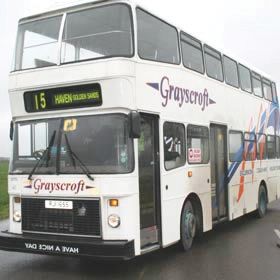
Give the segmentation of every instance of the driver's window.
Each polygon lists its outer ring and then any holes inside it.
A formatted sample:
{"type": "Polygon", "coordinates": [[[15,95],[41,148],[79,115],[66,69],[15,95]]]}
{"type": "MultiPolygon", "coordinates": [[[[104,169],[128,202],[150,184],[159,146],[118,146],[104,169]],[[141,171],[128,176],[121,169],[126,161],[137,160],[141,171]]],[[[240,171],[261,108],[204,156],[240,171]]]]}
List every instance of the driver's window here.
{"type": "Polygon", "coordinates": [[[47,127],[47,123],[39,123],[34,125],[34,142],[33,147],[34,145],[34,151],[32,152],[36,151],[45,150],[47,147],[47,140],[48,136],[47,133],[48,129],[47,127]]]}
{"type": "Polygon", "coordinates": [[[19,125],[18,132],[18,140],[19,138],[18,147],[18,153],[19,157],[32,157],[35,151],[36,152],[41,152],[41,153],[47,148],[48,136],[48,127],[47,123],[43,123],[33,124],[23,124],[19,125]]]}
{"type": "Polygon", "coordinates": [[[184,165],[186,161],[185,142],[185,127],[183,124],[167,122],[164,125],[164,156],[165,166],[166,170],[170,170],[184,165]]]}
{"type": "Polygon", "coordinates": [[[21,157],[30,157],[31,155],[32,146],[31,143],[31,126],[30,124],[26,125],[22,124],[24,125],[19,125],[18,132],[18,140],[19,138],[18,147],[18,155],[21,157]]]}

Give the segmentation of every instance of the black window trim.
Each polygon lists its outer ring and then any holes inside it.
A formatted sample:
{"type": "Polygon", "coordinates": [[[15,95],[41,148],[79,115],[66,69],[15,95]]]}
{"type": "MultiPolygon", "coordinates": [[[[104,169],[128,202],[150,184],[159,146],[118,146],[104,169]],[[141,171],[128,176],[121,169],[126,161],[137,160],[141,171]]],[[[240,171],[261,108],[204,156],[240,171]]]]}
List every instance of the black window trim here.
{"type": "Polygon", "coordinates": [[[178,28],[173,25],[167,22],[159,17],[148,11],[139,6],[136,6],[136,15],[135,22],[137,22],[137,30],[137,39],[136,37],[137,43],[137,53],[139,58],[146,61],[150,61],[154,62],[167,64],[172,65],[181,65],[181,60],[182,62],[181,55],[180,40],[178,28]],[[137,14],[137,10],[141,10],[142,12],[146,13],[164,23],[176,30],[177,38],[177,43],[179,60],[178,63],[174,63],[162,61],[151,59],[142,58],[139,52],[138,35],[138,25],[137,14]]]}
{"type": "Polygon", "coordinates": [[[277,89],[277,84],[273,81],[271,81],[272,90],[273,98],[273,102],[274,104],[278,104],[278,100],[277,89]],[[274,100],[274,88],[275,90],[275,96],[276,100],[274,100]]]}
{"type": "Polygon", "coordinates": [[[165,171],[171,171],[185,166],[187,161],[186,156],[187,158],[186,151],[187,147],[186,142],[186,131],[185,124],[183,123],[171,121],[164,121],[162,129],[163,129],[163,146],[164,144],[164,136],[165,136],[164,132],[164,128],[166,124],[172,124],[179,125],[183,127],[184,135],[184,139],[183,144],[185,148],[185,158],[184,163],[183,163],[180,165],[173,168],[169,169],[166,168],[165,159],[165,154],[163,151],[163,155],[164,165],[165,171]]]}
{"type": "MultiPolygon", "coordinates": [[[[277,159],[277,149],[276,138],[277,140],[275,133],[274,135],[272,134],[268,134],[267,137],[267,149],[268,147],[268,143],[274,143],[274,157],[270,158],[268,156],[268,152],[267,153],[267,159],[274,160],[272,159],[277,159]],[[269,137],[273,137],[274,139],[274,141],[269,141],[269,139],[268,141],[269,137]]],[[[268,151],[268,148],[267,150],[268,151]]]]}
{"type": "Polygon", "coordinates": [[[238,72],[239,77],[240,81],[240,89],[245,92],[252,94],[253,92],[252,76],[250,68],[249,68],[246,66],[240,63],[238,63],[238,72]],[[242,67],[249,71],[250,76],[251,90],[252,91],[247,91],[247,90],[242,88],[241,77],[240,73],[240,69],[239,67],[242,67]]]}
{"type": "Polygon", "coordinates": [[[248,161],[256,161],[257,159],[257,148],[256,143],[257,145],[256,139],[257,141],[256,134],[255,132],[251,132],[245,131],[244,134],[244,147],[245,148],[245,142],[255,143],[255,156],[254,160],[247,160],[247,154],[245,159],[244,157],[244,150],[246,149],[244,149],[243,150],[243,160],[248,161]],[[245,136],[246,134],[253,135],[254,135],[254,140],[246,139],[245,136]]]}
{"type": "Polygon", "coordinates": [[[254,95],[255,96],[259,98],[264,98],[264,94],[262,84],[262,76],[256,72],[255,71],[251,71],[252,83],[252,88],[254,95]],[[262,96],[257,95],[254,90],[254,88],[253,79],[257,79],[256,80],[260,81],[261,85],[262,96]]]}
{"type": "Polygon", "coordinates": [[[223,65],[224,77],[225,75],[224,79],[226,84],[235,88],[239,89],[240,87],[240,78],[239,73],[238,62],[232,58],[224,54],[221,56],[223,56],[222,61],[223,65]],[[225,71],[225,67],[224,60],[226,58],[235,63],[237,71],[238,86],[233,85],[227,82],[226,77],[225,71]]]}
{"type": "Polygon", "coordinates": [[[268,159],[267,146],[267,135],[264,133],[259,132],[255,134],[256,136],[256,153],[257,151],[256,158],[258,160],[264,160],[268,159]],[[265,153],[266,151],[265,156],[263,159],[258,158],[258,136],[261,135],[265,137],[265,150],[266,148],[265,153]]]}
{"type": "Polygon", "coordinates": [[[181,54],[182,58],[181,56],[183,66],[188,69],[203,75],[205,74],[206,66],[205,68],[205,63],[203,47],[203,43],[201,41],[194,37],[183,31],[180,31],[180,40],[181,54]],[[201,72],[195,69],[189,67],[185,65],[184,60],[183,53],[182,49],[183,51],[182,43],[184,43],[188,44],[196,49],[201,51],[202,56],[202,60],[203,72],[201,72]],[[196,46],[190,42],[188,42],[183,39],[182,40],[182,35],[188,37],[192,40],[195,41],[200,44],[201,48],[200,49],[196,46]]]}
{"type": "Polygon", "coordinates": [[[276,158],[279,159],[280,157],[280,136],[276,135],[276,158]],[[277,144],[278,146],[278,151],[277,148],[277,144]],[[278,145],[277,143],[278,141],[278,145]]]}
{"type": "Polygon", "coordinates": [[[244,135],[243,131],[239,130],[230,129],[228,132],[228,158],[231,163],[238,162],[242,162],[243,160],[244,144],[244,135]],[[243,152],[242,150],[241,160],[239,161],[234,161],[231,159],[229,151],[230,151],[230,135],[231,133],[240,134],[242,135],[242,148],[243,152]]]}
{"type": "Polygon", "coordinates": [[[189,124],[188,124],[186,128],[186,147],[187,163],[190,165],[208,165],[210,161],[210,131],[209,127],[205,125],[189,124]],[[208,139],[208,161],[204,163],[205,162],[199,163],[191,163],[189,162],[188,153],[188,147],[187,143],[188,137],[188,130],[189,126],[196,127],[200,127],[207,128],[208,136],[209,137],[200,137],[203,139],[208,139]]]}
{"type": "Polygon", "coordinates": [[[263,94],[264,99],[270,102],[273,102],[273,95],[272,82],[268,79],[264,77],[261,77],[262,86],[263,94]],[[268,86],[270,86],[271,90],[271,92],[272,100],[271,100],[267,98],[266,97],[264,93],[264,84],[268,86]]]}
{"type": "Polygon", "coordinates": [[[203,46],[203,50],[205,63],[206,73],[208,77],[217,81],[219,81],[223,83],[225,79],[224,71],[223,66],[222,53],[219,51],[215,49],[207,44],[204,44],[203,46]],[[206,54],[218,60],[217,57],[216,57],[209,53],[205,50],[206,48],[210,49],[210,50],[219,54],[220,58],[220,60],[222,68],[222,80],[218,79],[215,78],[210,76],[208,73],[206,59],[206,54]]]}

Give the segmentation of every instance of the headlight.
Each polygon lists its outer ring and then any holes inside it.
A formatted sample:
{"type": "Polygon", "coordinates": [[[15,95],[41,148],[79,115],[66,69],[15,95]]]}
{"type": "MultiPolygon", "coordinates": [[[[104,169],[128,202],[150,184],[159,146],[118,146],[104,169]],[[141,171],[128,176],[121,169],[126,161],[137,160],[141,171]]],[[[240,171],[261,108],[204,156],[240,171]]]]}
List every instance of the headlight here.
{"type": "Polygon", "coordinates": [[[15,211],[13,216],[13,220],[16,222],[21,222],[21,212],[19,211],[15,211]]]}
{"type": "Polygon", "coordinates": [[[113,214],[109,216],[108,219],[108,223],[112,228],[116,228],[120,226],[121,221],[119,216],[115,214],[113,214]]]}

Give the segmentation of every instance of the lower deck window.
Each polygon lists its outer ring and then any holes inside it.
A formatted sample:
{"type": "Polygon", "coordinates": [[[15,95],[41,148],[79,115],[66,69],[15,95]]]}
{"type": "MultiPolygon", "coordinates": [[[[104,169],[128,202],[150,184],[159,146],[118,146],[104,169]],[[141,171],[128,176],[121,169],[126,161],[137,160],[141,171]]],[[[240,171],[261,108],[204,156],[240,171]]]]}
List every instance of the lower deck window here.
{"type": "Polygon", "coordinates": [[[163,129],[164,131],[164,158],[165,166],[166,170],[170,170],[184,165],[186,161],[185,142],[185,126],[182,124],[167,122],[166,122],[163,129]]]}
{"type": "Polygon", "coordinates": [[[256,160],[256,135],[253,133],[245,133],[244,136],[244,160],[248,161],[252,161],[256,160]]]}
{"type": "Polygon", "coordinates": [[[188,160],[189,164],[207,164],[209,161],[209,131],[207,127],[193,125],[189,125],[187,129],[187,136],[188,160]]]}
{"type": "Polygon", "coordinates": [[[269,135],[267,137],[267,149],[268,159],[272,159],[276,158],[276,140],[275,136],[269,135]]]}
{"type": "Polygon", "coordinates": [[[267,150],[266,139],[266,135],[262,134],[258,133],[260,134],[257,134],[257,158],[258,160],[262,160],[267,158],[267,150]]]}
{"type": "Polygon", "coordinates": [[[243,133],[238,131],[230,131],[229,136],[229,158],[231,162],[238,162],[242,161],[243,145],[243,133]]]}

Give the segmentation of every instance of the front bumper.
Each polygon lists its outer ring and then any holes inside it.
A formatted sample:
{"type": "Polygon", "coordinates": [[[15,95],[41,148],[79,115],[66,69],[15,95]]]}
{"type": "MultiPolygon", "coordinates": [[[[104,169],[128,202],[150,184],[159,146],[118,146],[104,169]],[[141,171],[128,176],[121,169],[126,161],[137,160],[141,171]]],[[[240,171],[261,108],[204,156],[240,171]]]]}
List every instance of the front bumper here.
{"type": "Polygon", "coordinates": [[[86,257],[90,257],[98,259],[119,260],[127,260],[135,257],[134,245],[134,241],[106,241],[98,239],[79,237],[59,236],[55,235],[23,234],[24,235],[13,234],[6,231],[1,233],[0,234],[0,250],[20,252],[48,255],[75,256],[86,257]]]}

